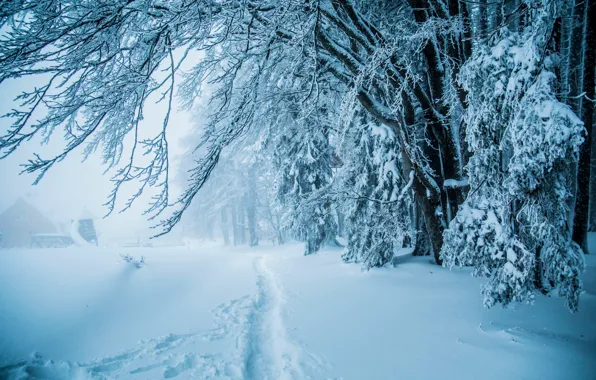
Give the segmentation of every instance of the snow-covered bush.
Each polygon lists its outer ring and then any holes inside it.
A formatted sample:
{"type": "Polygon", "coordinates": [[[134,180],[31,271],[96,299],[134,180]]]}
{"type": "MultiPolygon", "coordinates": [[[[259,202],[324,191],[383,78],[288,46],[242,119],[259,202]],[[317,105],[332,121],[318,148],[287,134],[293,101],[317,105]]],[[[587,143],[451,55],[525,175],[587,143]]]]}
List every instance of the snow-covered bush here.
{"type": "Polygon", "coordinates": [[[145,264],[144,256],[141,256],[140,259],[137,259],[133,256],[128,254],[119,254],[122,259],[122,260],[133,265],[137,268],[142,268],[145,264]]]}

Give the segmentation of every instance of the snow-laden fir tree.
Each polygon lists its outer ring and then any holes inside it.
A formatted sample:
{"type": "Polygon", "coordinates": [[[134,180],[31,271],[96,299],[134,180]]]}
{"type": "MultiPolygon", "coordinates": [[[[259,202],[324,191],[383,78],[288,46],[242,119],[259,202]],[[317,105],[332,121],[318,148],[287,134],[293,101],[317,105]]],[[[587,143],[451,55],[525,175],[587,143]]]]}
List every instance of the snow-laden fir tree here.
{"type": "Polygon", "coordinates": [[[287,123],[276,138],[275,145],[275,158],[278,168],[278,176],[277,191],[280,210],[283,210],[282,223],[292,237],[305,243],[305,255],[316,253],[326,242],[334,243],[336,238],[337,226],[332,207],[332,199],[327,192],[332,181],[332,150],[330,146],[327,126],[314,118],[308,118],[301,120],[293,120],[289,118],[287,123]]]}
{"type": "Polygon", "coordinates": [[[446,232],[442,256],[447,266],[473,265],[475,275],[489,278],[483,289],[485,306],[531,301],[536,291],[558,294],[566,298],[570,310],[577,310],[581,288],[580,275],[584,266],[580,248],[570,239],[569,207],[572,185],[569,174],[578,159],[579,146],[582,142],[583,124],[574,113],[556,97],[556,56],[553,52],[553,21],[557,15],[556,2],[532,2],[527,25],[520,33],[503,28],[490,44],[478,46],[460,73],[460,80],[467,92],[466,137],[472,155],[467,167],[470,185],[468,198],[446,232]]]}
{"type": "Polygon", "coordinates": [[[362,263],[364,269],[382,266],[390,262],[396,249],[402,248],[406,236],[411,238],[410,211],[412,178],[408,176],[406,184],[398,166],[397,147],[397,140],[392,130],[375,122],[367,122],[366,117],[361,117],[359,128],[350,128],[345,139],[342,158],[344,164],[338,180],[338,198],[342,200],[342,209],[346,216],[347,236],[347,246],[342,258],[346,262],[362,263]]]}

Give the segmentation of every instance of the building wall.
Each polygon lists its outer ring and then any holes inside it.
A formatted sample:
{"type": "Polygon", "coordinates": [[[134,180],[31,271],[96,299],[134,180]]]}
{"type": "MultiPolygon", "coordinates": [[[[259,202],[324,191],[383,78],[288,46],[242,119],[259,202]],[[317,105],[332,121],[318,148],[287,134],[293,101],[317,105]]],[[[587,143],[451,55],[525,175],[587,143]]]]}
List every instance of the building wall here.
{"type": "Polygon", "coordinates": [[[53,223],[34,207],[20,198],[16,203],[0,215],[0,230],[2,233],[2,239],[0,242],[0,246],[5,248],[18,247],[29,247],[31,242],[31,236],[36,234],[49,233],[56,233],[56,229],[53,223]]]}

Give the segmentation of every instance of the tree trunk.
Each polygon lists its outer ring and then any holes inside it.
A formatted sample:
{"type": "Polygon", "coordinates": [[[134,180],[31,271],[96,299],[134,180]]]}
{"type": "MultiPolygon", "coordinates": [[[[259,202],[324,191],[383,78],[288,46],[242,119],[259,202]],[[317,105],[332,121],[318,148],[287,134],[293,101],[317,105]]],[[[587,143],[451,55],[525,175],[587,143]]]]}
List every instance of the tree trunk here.
{"type": "Polygon", "coordinates": [[[238,204],[237,217],[237,222],[238,240],[239,244],[243,244],[242,245],[246,243],[245,224],[245,210],[243,202],[242,202],[238,204]]]}
{"type": "Polygon", "coordinates": [[[221,220],[222,234],[224,239],[224,243],[226,246],[230,245],[229,229],[226,209],[225,207],[221,209],[221,220]]]}
{"type": "Polygon", "coordinates": [[[414,244],[413,256],[424,256],[430,254],[430,244],[427,230],[424,221],[424,217],[420,210],[420,207],[414,204],[414,210],[415,208],[414,217],[416,233],[414,244]]]}
{"type": "Polygon", "coordinates": [[[249,246],[258,246],[258,229],[256,211],[256,205],[257,201],[256,188],[254,168],[250,168],[248,174],[247,181],[247,185],[248,189],[247,194],[245,198],[246,210],[246,214],[248,227],[249,237],[249,246]]]}
{"type": "Polygon", "coordinates": [[[206,236],[208,240],[213,240],[214,234],[214,229],[215,217],[211,215],[207,221],[207,225],[205,226],[206,232],[206,236]]]}
{"type": "Polygon", "coordinates": [[[344,236],[344,218],[343,214],[338,207],[336,207],[337,219],[337,224],[338,228],[337,233],[338,236],[343,238],[344,236]]]}
{"type": "Polygon", "coordinates": [[[256,214],[255,207],[247,207],[247,218],[249,237],[249,246],[257,246],[259,241],[258,234],[258,228],[256,218],[256,214]]]}
{"type": "Polygon", "coordinates": [[[541,255],[542,250],[542,246],[540,245],[535,248],[535,254],[534,277],[534,284],[535,288],[541,292],[542,294],[547,295],[549,292],[548,288],[545,285],[543,275],[543,261],[541,255]]]}
{"type": "Polygon", "coordinates": [[[277,236],[278,244],[281,245],[285,243],[285,233],[281,226],[281,222],[280,219],[279,214],[276,213],[275,218],[275,225],[276,223],[275,229],[277,236]]]}
{"type": "Polygon", "coordinates": [[[581,96],[581,104],[580,109],[583,122],[586,129],[586,138],[580,149],[580,156],[577,173],[577,188],[573,230],[573,239],[583,250],[587,255],[588,251],[587,240],[590,186],[591,146],[593,117],[594,111],[594,89],[595,85],[594,78],[594,72],[596,57],[594,52],[595,44],[595,40],[593,23],[596,16],[594,12],[596,0],[586,0],[584,3],[584,12],[583,23],[585,43],[582,56],[580,61],[583,66],[583,88],[579,88],[579,92],[585,92],[585,96],[581,96]]]}
{"type": "Polygon", "coordinates": [[[237,218],[237,209],[235,204],[232,204],[230,208],[231,212],[231,220],[233,235],[233,245],[235,246],[239,244],[239,236],[237,218]]]}
{"type": "MultiPolygon", "coordinates": [[[[596,138],[593,137],[594,130],[595,126],[593,121],[592,129],[592,137],[591,160],[590,185],[589,188],[590,193],[589,202],[589,232],[596,232],[596,138]]],[[[594,121],[594,111],[593,113],[593,119],[594,121]]]]}
{"type": "Polygon", "coordinates": [[[440,254],[443,243],[443,235],[444,227],[441,220],[441,215],[437,215],[437,210],[441,210],[440,200],[433,199],[427,195],[427,190],[416,178],[414,181],[414,192],[417,202],[420,206],[426,228],[428,238],[430,242],[430,246],[436,262],[438,265],[442,265],[442,259],[440,258],[440,254]]]}
{"type": "MultiPolygon", "coordinates": [[[[436,190],[431,192],[421,181],[419,177],[425,174],[415,174],[412,187],[417,209],[421,215],[423,220],[431,250],[438,265],[442,265],[440,254],[443,243],[443,233],[445,224],[443,219],[442,196],[446,195],[444,191],[440,194],[436,194],[436,190]]],[[[411,162],[407,153],[402,145],[400,154],[402,158],[401,166],[405,177],[409,176],[410,171],[423,170],[411,162]]],[[[431,148],[424,153],[432,158],[436,161],[438,155],[437,151],[431,148]]]]}

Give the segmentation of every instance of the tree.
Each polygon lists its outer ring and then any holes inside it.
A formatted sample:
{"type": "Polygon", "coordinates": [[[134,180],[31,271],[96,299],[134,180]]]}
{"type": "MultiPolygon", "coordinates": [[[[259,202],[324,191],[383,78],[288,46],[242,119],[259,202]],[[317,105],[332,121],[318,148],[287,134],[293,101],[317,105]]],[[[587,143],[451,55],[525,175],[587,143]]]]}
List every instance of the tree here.
{"type": "Polygon", "coordinates": [[[363,120],[360,128],[351,128],[347,133],[344,160],[344,168],[339,176],[338,197],[344,199],[343,208],[347,217],[348,235],[347,248],[342,257],[345,262],[360,262],[365,269],[382,266],[390,262],[396,250],[402,247],[406,237],[412,237],[408,204],[411,203],[411,187],[414,179],[412,172],[405,180],[399,169],[395,136],[391,130],[375,123],[367,123],[363,120]]]}
{"type": "Polygon", "coordinates": [[[332,211],[332,202],[326,193],[332,180],[331,157],[332,150],[329,145],[328,131],[325,125],[319,120],[308,117],[300,120],[298,115],[294,114],[289,117],[280,135],[276,138],[274,151],[278,168],[278,185],[277,189],[279,201],[286,210],[282,218],[284,226],[296,240],[305,241],[305,255],[316,253],[326,242],[335,242],[337,231],[337,226],[332,211]]]}
{"type": "MultiPolygon", "coordinates": [[[[393,149],[382,161],[396,163],[405,188],[410,190],[437,263],[474,265],[477,274],[490,277],[485,289],[486,305],[529,299],[536,291],[551,292],[558,288],[573,310],[577,307],[582,265],[571,239],[577,162],[584,129],[575,109],[556,97],[557,89],[576,83],[577,72],[569,72],[572,37],[578,31],[577,24],[563,25],[577,9],[554,0],[525,0],[504,2],[445,0],[323,0],[237,1],[225,0],[124,1],[9,0],[0,7],[0,24],[6,35],[0,39],[0,83],[26,76],[43,75],[45,84],[18,97],[19,105],[8,115],[14,123],[0,139],[0,149],[7,156],[30,138],[63,130],[66,137],[64,151],[52,158],[33,157],[24,171],[39,173],[38,180],[54,165],[80,146],[87,156],[100,149],[107,165],[119,166],[109,204],[113,206],[122,183],[137,182],[140,189],[127,204],[131,204],[148,185],[160,188],[148,211],[154,217],[164,211],[169,203],[167,129],[175,89],[190,108],[206,83],[211,87],[208,120],[196,149],[202,154],[191,171],[189,185],[161,226],[166,234],[182,217],[226,153],[247,136],[265,136],[264,146],[276,146],[280,194],[291,211],[285,223],[307,244],[307,253],[315,252],[334,230],[331,158],[345,128],[361,129],[360,113],[391,130],[393,149]],[[162,130],[152,137],[140,138],[144,106],[156,98],[167,103],[162,130]],[[199,62],[180,76],[183,65],[196,50],[204,54],[199,62]],[[132,146],[124,149],[126,139],[132,139],[132,146]]],[[[370,239],[352,235],[352,241],[386,241],[382,234],[370,239]]],[[[392,181],[381,175],[371,178],[385,185],[392,181]]],[[[363,209],[372,218],[375,205],[363,209]]],[[[378,218],[389,220],[384,207],[378,218]]],[[[362,167],[372,171],[372,163],[364,162],[362,167]]],[[[359,192],[375,193],[361,185],[359,192]]]]}
{"type": "Polygon", "coordinates": [[[147,165],[137,165],[136,140],[129,159],[114,178],[115,186],[110,203],[114,203],[121,184],[130,181],[162,186],[163,190],[155,199],[149,211],[160,213],[167,205],[167,143],[165,132],[169,119],[177,72],[191,50],[206,50],[206,56],[186,77],[179,90],[189,104],[199,92],[201,82],[209,80],[217,87],[212,96],[213,110],[209,130],[203,143],[206,154],[194,170],[193,184],[178,202],[179,208],[163,225],[165,233],[179,220],[216,165],[222,150],[251,126],[271,119],[257,104],[279,100],[297,91],[306,107],[316,107],[320,80],[331,74],[345,85],[353,87],[355,98],[377,119],[394,129],[400,141],[404,165],[410,166],[415,174],[414,190],[424,212],[427,227],[437,258],[441,246],[444,221],[440,216],[452,214],[458,203],[456,190],[441,190],[442,178],[458,179],[461,167],[453,134],[448,132],[448,114],[456,97],[451,88],[452,81],[445,82],[443,73],[454,74],[449,62],[457,63],[461,52],[450,38],[438,40],[414,33],[418,30],[444,28],[452,32],[460,20],[459,9],[444,13],[443,8],[433,7],[432,16],[421,10],[426,4],[411,3],[411,8],[395,7],[383,1],[372,1],[366,5],[372,21],[367,20],[351,2],[324,1],[319,4],[299,1],[241,3],[222,1],[201,2],[180,0],[164,4],[147,0],[136,2],[108,2],[99,7],[93,2],[45,0],[41,2],[6,2],[2,10],[2,23],[9,29],[1,47],[0,82],[27,75],[46,74],[49,79],[46,85],[23,95],[23,109],[11,113],[16,122],[3,138],[2,147],[7,154],[33,135],[62,128],[67,131],[67,145],[63,153],[50,159],[37,157],[28,164],[25,171],[43,174],[86,140],[86,155],[101,147],[107,164],[116,166],[122,155],[122,140],[129,134],[137,134],[148,97],[163,90],[163,99],[169,104],[162,130],[157,136],[138,142],[154,159],[147,165]],[[428,140],[409,144],[412,129],[425,124],[428,140]],[[403,28],[415,35],[412,41],[392,41],[384,35],[395,35],[403,28]],[[423,56],[413,61],[395,53],[404,48],[411,51],[424,50],[423,56]],[[48,116],[36,123],[30,117],[43,103],[48,109],[48,116]],[[373,26],[391,18],[400,21],[382,31],[373,26]],[[422,78],[412,69],[414,64],[426,66],[428,77],[422,78]],[[299,87],[292,81],[279,82],[287,76],[302,81],[299,87]],[[410,26],[409,18],[413,13],[418,24],[410,26]],[[430,145],[435,142],[442,146],[438,151],[430,145]],[[441,215],[435,212],[437,207],[444,209],[441,215]],[[159,69],[164,69],[167,74],[159,76],[159,69]],[[433,89],[423,85],[427,80],[433,89]]]}
{"type": "Polygon", "coordinates": [[[227,211],[226,208],[222,208],[221,211],[220,224],[222,228],[222,234],[224,239],[224,243],[226,246],[230,245],[229,230],[227,215],[227,211]]]}
{"type": "Polygon", "coordinates": [[[573,50],[581,56],[576,60],[579,71],[575,91],[570,94],[576,105],[574,110],[582,119],[586,132],[586,137],[580,151],[577,178],[578,182],[577,191],[577,198],[573,223],[573,240],[582,248],[584,252],[588,253],[587,233],[589,221],[590,199],[590,191],[592,136],[594,117],[595,82],[594,63],[596,59],[596,38],[593,24],[596,17],[594,13],[595,2],[587,0],[575,5],[581,21],[577,23],[577,28],[581,29],[573,50]]]}
{"type": "Polygon", "coordinates": [[[249,246],[254,246],[258,245],[259,238],[258,235],[257,206],[257,195],[255,167],[251,165],[246,176],[246,192],[244,202],[246,209],[246,213],[249,236],[249,246]]]}
{"type": "Polygon", "coordinates": [[[479,47],[464,67],[460,79],[468,94],[466,116],[466,138],[473,153],[467,168],[471,190],[467,200],[446,233],[443,255],[448,265],[473,265],[475,275],[489,277],[489,283],[484,286],[485,305],[490,307],[496,303],[525,302],[533,300],[535,290],[545,293],[555,292],[566,297],[570,310],[577,310],[581,285],[580,276],[584,265],[579,246],[570,239],[569,201],[573,196],[574,179],[569,176],[577,162],[583,129],[582,123],[569,107],[556,98],[556,82],[552,36],[557,10],[554,6],[536,9],[528,15],[528,27],[516,33],[503,28],[494,38],[492,45],[479,47]],[[512,151],[511,157],[502,158],[504,151],[512,151]]]}

